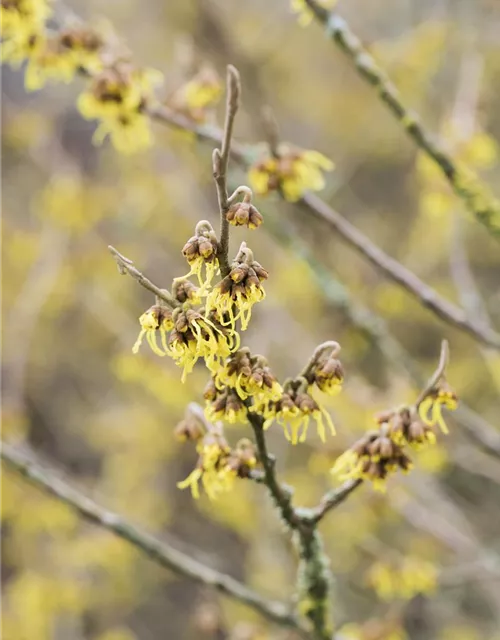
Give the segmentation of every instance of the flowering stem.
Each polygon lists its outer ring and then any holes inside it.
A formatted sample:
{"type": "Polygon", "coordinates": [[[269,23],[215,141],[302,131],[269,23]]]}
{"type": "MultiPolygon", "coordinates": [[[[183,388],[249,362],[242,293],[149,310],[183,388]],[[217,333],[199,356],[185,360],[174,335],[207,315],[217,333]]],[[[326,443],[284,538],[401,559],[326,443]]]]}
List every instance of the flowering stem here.
{"type": "Polygon", "coordinates": [[[274,459],[268,452],[264,429],[264,418],[250,411],[246,412],[254,433],[260,461],[263,467],[263,475],[253,478],[258,482],[265,484],[278,509],[283,520],[289,529],[297,535],[296,540],[299,552],[300,560],[297,583],[300,601],[299,606],[302,612],[310,621],[313,631],[312,637],[316,640],[330,640],[332,636],[329,618],[329,601],[331,578],[328,560],[324,552],[320,535],[316,529],[316,522],[309,514],[309,510],[296,510],[292,504],[292,492],[278,481],[276,474],[274,459]]]}
{"type": "Polygon", "coordinates": [[[145,288],[153,293],[160,299],[173,309],[179,306],[179,304],[167,290],[161,289],[154,284],[138,270],[137,270],[132,261],[121,254],[113,247],[109,244],[108,248],[115,259],[120,273],[123,275],[128,274],[134,278],[140,284],[145,288]]]}
{"type": "Polygon", "coordinates": [[[228,276],[230,269],[228,258],[229,240],[229,223],[226,217],[229,206],[227,186],[227,170],[231,147],[231,143],[234,121],[239,105],[241,90],[239,72],[231,65],[227,66],[227,97],[225,121],[221,144],[221,149],[215,149],[213,153],[213,173],[217,190],[220,214],[220,234],[218,252],[218,258],[222,277],[228,276]]]}
{"type": "Polygon", "coordinates": [[[338,342],[331,340],[333,341],[327,341],[317,346],[308,362],[299,375],[300,377],[304,377],[309,383],[309,376],[311,375],[312,371],[317,364],[321,356],[327,351],[331,350],[331,357],[334,358],[341,352],[341,348],[338,342]]]}
{"type": "Polygon", "coordinates": [[[421,403],[434,389],[436,385],[445,373],[449,358],[449,346],[447,340],[443,340],[441,344],[440,360],[435,371],[424,388],[419,395],[415,403],[417,408],[421,403]]]}
{"type": "Polygon", "coordinates": [[[167,543],[158,539],[136,527],[119,515],[105,509],[80,492],[72,488],[65,482],[55,477],[53,473],[44,469],[36,462],[30,460],[10,445],[2,443],[0,455],[3,461],[13,470],[36,486],[70,507],[86,519],[130,543],[158,564],[167,568],[178,574],[186,576],[200,583],[211,586],[228,596],[243,603],[274,623],[290,627],[298,631],[303,638],[310,637],[303,625],[290,611],[286,604],[263,597],[228,575],[213,569],[194,559],[192,555],[180,552],[167,543]]]}
{"type": "Polygon", "coordinates": [[[384,71],[350,28],[346,21],[335,12],[327,10],[316,0],[305,0],[317,20],[324,25],[327,34],[352,61],[360,76],[376,89],[380,99],[401,124],[407,133],[426,155],[434,161],[450,184],[456,195],[461,198],[465,205],[495,238],[500,239],[500,203],[468,168],[465,172],[455,160],[424,127],[418,115],[410,110],[404,103],[398,90],[384,71]]]}

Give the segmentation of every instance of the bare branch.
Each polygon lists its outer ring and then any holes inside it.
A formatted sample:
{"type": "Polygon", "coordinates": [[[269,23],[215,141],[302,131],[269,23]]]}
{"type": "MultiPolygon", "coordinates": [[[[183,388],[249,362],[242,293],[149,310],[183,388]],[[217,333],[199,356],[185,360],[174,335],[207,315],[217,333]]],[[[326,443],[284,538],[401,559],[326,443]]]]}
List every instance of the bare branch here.
{"type": "Polygon", "coordinates": [[[337,212],[316,196],[312,194],[306,194],[301,201],[307,208],[311,212],[328,223],[343,239],[416,299],[425,307],[429,308],[435,315],[472,336],[482,343],[500,351],[500,335],[488,327],[469,319],[463,310],[442,297],[433,289],[422,281],[413,273],[378,247],[372,241],[337,212]]]}
{"type": "Polygon", "coordinates": [[[445,373],[449,358],[449,346],[447,340],[443,340],[441,344],[440,360],[436,369],[430,378],[425,387],[421,392],[416,400],[415,405],[418,407],[421,403],[434,389],[436,385],[445,373]]]}
{"type": "Polygon", "coordinates": [[[154,284],[138,270],[137,270],[132,261],[121,254],[113,247],[109,244],[108,248],[110,252],[116,260],[119,271],[122,275],[128,274],[132,277],[145,288],[154,294],[172,308],[179,306],[179,304],[167,290],[161,289],[154,284]]]}
{"type": "Polygon", "coordinates": [[[434,161],[450,184],[456,195],[461,198],[465,205],[495,238],[500,239],[500,203],[490,192],[486,185],[482,184],[473,172],[468,169],[464,170],[452,156],[426,129],[418,116],[405,105],[398,90],[359,39],[352,31],[346,21],[335,12],[331,12],[319,4],[317,0],[305,0],[315,17],[325,28],[327,34],[352,62],[360,76],[376,89],[380,99],[400,123],[406,132],[424,153],[434,161]]]}
{"type": "Polygon", "coordinates": [[[227,177],[228,164],[231,148],[231,142],[235,117],[239,106],[241,91],[239,72],[231,65],[227,66],[227,96],[225,121],[221,144],[221,149],[215,149],[212,156],[213,164],[213,174],[217,189],[220,214],[220,234],[218,252],[218,258],[222,277],[227,276],[230,270],[228,258],[229,240],[229,224],[226,217],[229,206],[228,200],[227,177]]]}
{"type": "Polygon", "coordinates": [[[304,638],[308,637],[304,628],[284,603],[271,601],[266,597],[262,597],[230,576],[213,569],[194,559],[192,555],[180,552],[167,543],[159,540],[135,526],[119,515],[103,508],[84,495],[53,475],[53,472],[45,470],[37,463],[30,460],[10,445],[2,442],[1,458],[13,470],[39,488],[67,505],[88,520],[125,540],[150,557],[153,561],[177,574],[186,576],[198,582],[209,586],[253,609],[272,622],[291,627],[299,631],[304,638]]]}
{"type": "Polygon", "coordinates": [[[317,507],[310,510],[306,517],[309,522],[314,523],[319,523],[327,513],[345,501],[355,489],[363,483],[363,479],[349,479],[343,483],[340,487],[335,488],[325,493],[317,507]]]}

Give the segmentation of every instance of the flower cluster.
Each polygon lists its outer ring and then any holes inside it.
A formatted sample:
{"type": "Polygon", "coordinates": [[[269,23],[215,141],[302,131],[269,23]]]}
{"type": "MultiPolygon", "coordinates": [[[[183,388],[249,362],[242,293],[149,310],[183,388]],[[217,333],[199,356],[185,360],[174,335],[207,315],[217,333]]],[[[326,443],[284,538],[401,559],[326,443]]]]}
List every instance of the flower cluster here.
{"type": "Polygon", "coordinates": [[[252,396],[256,405],[269,401],[276,401],[282,396],[282,388],[270,368],[266,359],[260,355],[252,355],[248,347],[244,347],[229,356],[221,370],[217,373],[216,382],[219,386],[228,386],[234,389],[243,401],[252,396]]]}
{"type": "Polygon", "coordinates": [[[345,480],[351,478],[371,481],[375,489],[384,490],[387,477],[398,470],[405,472],[411,468],[412,462],[404,450],[405,445],[415,449],[436,443],[436,428],[440,428],[444,433],[448,433],[442,414],[442,406],[452,410],[457,407],[457,396],[442,378],[425,396],[417,406],[406,406],[381,413],[375,419],[379,428],[369,431],[337,459],[331,471],[345,480]]]}
{"type": "Polygon", "coordinates": [[[141,330],[137,339],[132,349],[133,353],[137,353],[142,343],[144,336],[146,336],[147,341],[153,352],[163,357],[168,350],[166,339],[167,333],[174,328],[174,322],[172,316],[172,312],[168,307],[157,304],[154,305],[140,316],[139,321],[141,326],[141,330]],[[157,337],[157,332],[159,333],[163,350],[158,346],[157,337]]]}
{"type": "Polygon", "coordinates": [[[99,145],[108,135],[117,150],[127,154],[146,148],[152,144],[152,139],[149,122],[144,112],[154,101],[154,87],[162,81],[161,73],[151,69],[138,69],[130,63],[111,35],[75,21],[54,31],[47,28],[46,23],[52,16],[51,3],[46,0],[2,0],[1,10],[2,24],[2,60],[16,67],[26,61],[25,85],[28,90],[38,90],[48,81],[71,82],[77,73],[89,78],[89,86],[79,97],[78,106],[83,117],[100,121],[93,139],[99,145]]]}
{"type": "Polygon", "coordinates": [[[406,557],[396,565],[382,561],[375,562],[370,568],[367,574],[367,582],[375,591],[380,599],[387,601],[391,601],[399,599],[409,600],[419,594],[433,593],[437,585],[437,571],[433,564],[414,557],[406,557]]]}
{"type": "Polygon", "coordinates": [[[265,299],[265,292],[260,283],[268,278],[268,273],[258,262],[254,260],[253,253],[243,242],[231,268],[229,274],[216,285],[207,297],[207,308],[213,309],[222,325],[229,326],[234,329],[237,319],[241,321],[242,330],[246,330],[250,320],[253,305],[265,299]]]}
{"type": "Polygon", "coordinates": [[[372,430],[368,432],[338,458],[331,472],[339,475],[343,481],[351,478],[367,480],[371,481],[375,489],[385,490],[385,482],[389,474],[394,473],[399,469],[406,473],[412,466],[410,458],[405,453],[402,447],[391,439],[387,429],[384,425],[378,430],[372,430]]]}
{"type": "Polygon", "coordinates": [[[195,235],[190,238],[183,247],[182,252],[191,268],[187,276],[196,275],[199,281],[201,287],[209,287],[214,277],[218,272],[219,268],[219,264],[217,256],[218,248],[217,238],[211,224],[207,221],[203,220],[196,225],[195,231],[195,235]]]}
{"type": "MultiPolygon", "coordinates": [[[[185,245],[182,251],[191,268],[187,275],[174,280],[171,297],[172,308],[157,303],[140,317],[141,331],[133,349],[136,354],[145,336],[154,354],[162,356],[169,355],[183,370],[182,381],[201,357],[212,374],[222,374],[217,383],[222,391],[223,361],[240,347],[240,339],[235,323],[241,318],[241,329],[246,330],[250,318],[252,305],[266,296],[260,282],[268,276],[267,271],[254,259],[251,250],[243,243],[228,275],[212,289],[211,282],[219,270],[217,237],[209,222],[201,221],[196,225],[195,233],[185,245]],[[200,286],[195,286],[188,278],[193,275],[197,276],[200,286]],[[158,343],[157,333],[160,337],[161,347],[158,343]]],[[[255,385],[261,375],[261,395],[268,390],[266,386],[272,378],[260,359],[258,365],[253,360],[251,372],[255,385]]],[[[228,394],[228,398],[219,397],[215,410],[216,417],[223,414],[233,416],[231,400],[233,394],[228,394]]]]}
{"type": "Polygon", "coordinates": [[[194,498],[200,498],[199,484],[201,483],[209,499],[216,499],[219,495],[232,489],[235,479],[248,477],[252,469],[256,466],[257,462],[254,446],[248,439],[241,439],[232,450],[225,438],[221,426],[202,422],[195,416],[189,413],[176,429],[176,435],[181,439],[196,442],[196,449],[199,457],[195,468],[184,481],[178,483],[179,489],[190,488],[194,498]]]}
{"type": "Polygon", "coordinates": [[[226,217],[229,223],[234,226],[245,226],[250,229],[256,229],[263,223],[263,216],[251,202],[251,197],[249,193],[246,193],[242,202],[238,202],[230,205],[226,217]]]}
{"type": "Polygon", "coordinates": [[[249,181],[253,190],[258,194],[265,195],[272,191],[278,191],[282,193],[286,200],[293,202],[299,200],[306,191],[318,191],[324,188],[325,184],[323,172],[332,170],[334,166],[330,160],[320,153],[312,150],[303,150],[285,145],[279,145],[276,156],[267,156],[255,163],[249,170],[249,181]]]}
{"type": "Polygon", "coordinates": [[[279,399],[269,401],[260,409],[266,421],[264,425],[266,429],[276,420],[283,428],[285,436],[293,445],[306,440],[309,423],[311,418],[316,422],[318,436],[324,443],[326,439],[326,432],[325,425],[329,428],[331,433],[335,436],[335,429],[329,413],[311,396],[306,379],[301,376],[293,380],[288,380],[283,387],[283,393],[279,399]]]}
{"type": "Polygon", "coordinates": [[[162,82],[162,74],[152,69],[140,69],[133,66],[130,62],[118,60],[93,77],[87,90],[81,94],[78,100],[78,108],[85,119],[99,119],[100,123],[94,135],[94,142],[101,143],[108,135],[117,150],[127,154],[149,147],[152,143],[152,139],[149,121],[144,112],[154,99],[154,87],[162,82]]]}
{"type": "Polygon", "coordinates": [[[206,410],[206,414],[208,419],[213,421],[222,420],[230,424],[243,423],[247,423],[247,409],[244,402],[238,394],[236,390],[229,387],[219,386],[216,381],[216,376],[206,385],[204,396],[207,403],[206,410]]]}
{"type": "Polygon", "coordinates": [[[219,76],[215,70],[210,65],[204,65],[193,77],[170,96],[166,102],[168,107],[179,113],[198,124],[204,124],[213,112],[214,107],[218,104],[222,94],[222,84],[219,76]]]}

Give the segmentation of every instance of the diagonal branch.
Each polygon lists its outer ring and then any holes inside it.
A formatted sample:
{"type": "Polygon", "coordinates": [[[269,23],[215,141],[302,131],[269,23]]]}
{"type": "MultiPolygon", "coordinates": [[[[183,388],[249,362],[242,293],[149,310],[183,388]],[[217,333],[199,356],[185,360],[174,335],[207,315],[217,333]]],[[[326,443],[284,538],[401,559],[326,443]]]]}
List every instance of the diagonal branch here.
{"type": "Polygon", "coordinates": [[[461,198],[465,205],[495,238],[500,239],[500,203],[490,192],[489,188],[482,184],[474,173],[457,162],[449,152],[428,132],[418,116],[405,105],[398,90],[384,71],[350,28],[345,19],[321,6],[317,0],[305,0],[318,22],[324,26],[327,34],[352,62],[360,76],[377,90],[378,97],[400,123],[411,138],[426,155],[432,159],[448,181],[456,195],[461,198]]]}
{"type": "Polygon", "coordinates": [[[293,628],[300,632],[302,637],[307,638],[306,630],[291,612],[286,604],[269,600],[228,575],[213,569],[199,562],[192,557],[173,548],[170,544],[159,540],[135,526],[119,515],[105,509],[43,468],[37,463],[30,460],[9,444],[3,443],[0,454],[3,461],[13,470],[37,487],[69,506],[86,519],[130,543],[157,563],[179,575],[183,575],[203,584],[208,585],[251,608],[272,622],[293,628]]]}
{"type": "Polygon", "coordinates": [[[301,202],[310,212],[327,222],[348,244],[359,252],[395,282],[441,319],[467,333],[483,344],[500,350],[500,335],[489,327],[468,318],[466,313],[459,307],[439,295],[436,291],[421,280],[413,273],[396,260],[387,254],[340,214],[330,207],[318,197],[309,193],[302,198],[301,202]]]}
{"type": "Polygon", "coordinates": [[[154,294],[172,308],[179,306],[179,304],[166,289],[161,289],[158,287],[147,278],[135,267],[133,262],[121,254],[113,247],[109,244],[108,249],[113,256],[117,264],[119,272],[123,275],[127,274],[134,278],[139,284],[154,294]]]}
{"type": "Polygon", "coordinates": [[[341,486],[333,489],[325,493],[316,507],[310,510],[306,517],[309,522],[314,523],[319,523],[327,513],[345,501],[355,489],[359,487],[363,483],[363,479],[348,479],[341,486]]]}

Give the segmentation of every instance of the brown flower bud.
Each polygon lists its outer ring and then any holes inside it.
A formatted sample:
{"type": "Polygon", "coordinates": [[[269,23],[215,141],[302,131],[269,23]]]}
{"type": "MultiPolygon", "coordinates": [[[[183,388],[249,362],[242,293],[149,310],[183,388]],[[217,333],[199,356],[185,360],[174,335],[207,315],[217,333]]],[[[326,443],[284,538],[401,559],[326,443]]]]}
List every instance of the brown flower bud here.
{"type": "Polygon", "coordinates": [[[215,253],[216,249],[210,240],[201,237],[198,241],[198,250],[200,255],[206,260],[212,257],[215,253]]]}
{"type": "Polygon", "coordinates": [[[267,280],[269,275],[268,271],[263,268],[257,261],[252,262],[252,267],[260,281],[267,280]]]}

